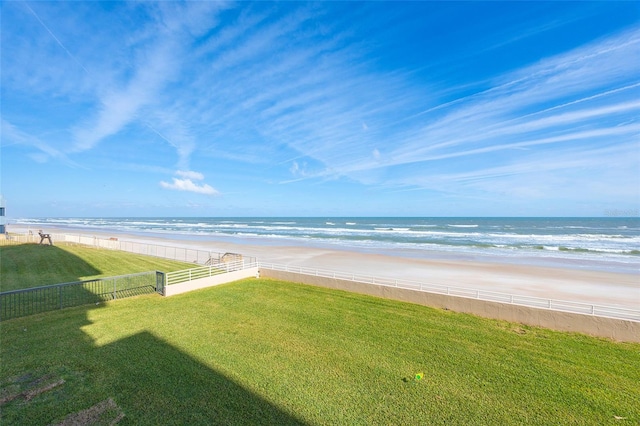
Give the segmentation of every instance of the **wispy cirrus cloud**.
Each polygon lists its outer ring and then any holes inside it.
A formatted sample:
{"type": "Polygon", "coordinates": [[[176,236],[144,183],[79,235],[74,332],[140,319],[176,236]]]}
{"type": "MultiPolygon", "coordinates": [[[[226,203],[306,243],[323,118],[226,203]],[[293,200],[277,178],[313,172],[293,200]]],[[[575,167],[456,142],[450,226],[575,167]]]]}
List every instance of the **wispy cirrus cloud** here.
{"type": "Polygon", "coordinates": [[[159,46],[140,59],[134,75],[122,88],[113,87],[100,97],[98,111],[75,129],[74,134],[74,151],[84,151],[92,148],[106,138],[119,132],[130,123],[140,118],[139,114],[142,108],[154,102],[167,79],[169,79],[175,70],[171,56],[172,45],[159,46]]]}
{"type": "Polygon", "coordinates": [[[473,15],[476,5],[407,3],[392,9],[382,3],[290,3],[148,2],[115,3],[108,9],[88,3],[13,3],[2,8],[12,16],[3,22],[3,129],[3,141],[29,147],[31,160],[77,161],[88,167],[117,168],[170,177],[139,180],[157,188],[211,195],[219,193],[197,170],[216,170],[216,176],[224,176],[225,194],[252,191],[256,182],[283,192],[308,184],[342,181],[376,192],[426,190],[457,196],[493,196],[498,193],[543,194],[558,183],[556,191],[565,193],[582,182],[614,187],[624,173],[631,177],[638,167],[623,157],[631,151],[614,147],[629,147],[639,135],[640,89],[639,47],[640,30],[635,26],[596,32],[600,38],[578,36],[532,53],[516,50],[563,33],[606,6],[564,6],[557,16],[538,15],[532,21],[519,4],[508,6],[521,21],[486,31],[491,22],[505,22],[507,15],[493,16],[482,24],[470,19],[467,26],[446,27],[459,21],[461,12],[473,15]],[[608,147],[606,158],[620,165],[615,173],[605,173],[596,161],[608,147]]]}
{"type": "MultiPolygon", "coordinates": [[[[213,141],[206,149],[211,155],[230,158],[236,146],[228,143],[230,133],[242,142],[242,150],[259,143],[261,151],[270,146],[278,162],[287,161],[291,179],[283,178],[281,182],[297,182],[303,179],[327,179],[343,176],[369,184],[384,185],[387,174],[376,171],[388,169],[391,175],[405,175],[405,185],[411,186],[443,167],[445,160],[468,157],[470,162],[481,161],[487,169],[518,161],[517,150],[532,149],[551,154],[557,145],[596,145],[608,137],[623,142],[638,133],[632,118],[640,106],[636,101],[638,67],[634,60],[638,49],[638,31],[631,30],[493,78],[487,90],[429,107],[421,113],[419,108],[438,96],[437,92],[431,96],[402,72],[376,73],[368,66],[365,47],[345,42],[350,36],[334,30],[337,35],[299,49],[296,43],[284,44],[282,40],[291,40],[289,33],[299,32],[308,18],[300,10],[294,15],[281,18],[287,25],[275,25],[270,22],[228,35],[215,47],[227,46],[223,53],[213,58],[210,79],[201,80],[199,84],[210,83],[208,93],[221,103],[198,111],[208,117],[213,141]],[[264,39],[277,52],[283,52],[281,61],[260,61],[264,39]],[[312,172],[302,166],[305,162],[323,165],[312,172]],[[425,165],[398,171],[401,166],[425,165]],[[288,152],[277,147],[286,145],[288,152]]],[[[245,22],[264,23],[265,17],[249,19],[245,22]]],[[[313,31],[306,30],[303,36],[314,37],[313,31]]],[[[449,163],[455,168],[462,163],[449,163]]]]}
{"type": "Polygon", "coordinates": [[[40,137],[29,134],[25,132],[6,120],[0,118],[0,133],[2,136],[2,146],[8,146],[13,144],[36,148],[37,152],[30,153],[31,158],[38,163],[47,163],[50,159],[54,159],[74,168],[81,167],[77,162],[73,161],[63,152],[56,148],[51,144],[44,141],[40,137]]]}
{"type": "MultiPolygon", "coordinates": [[[[446,114],[431,124],[416,131],[416,137],[407,140],[404,149],[396,150],[396,161],[418,161],[432,153],[480,143],[491,144],[503,141],[500,137],[508,136],[512,139],[528,137],[534,132],[547,131],[573,132],[579,125],[594,125],[593,116],[599,116],[598,126],[609,127],[605,119],[610,117],[615,127],[626,121],[625,117],[632,116],[639,105],[632,100],[638,91],[637,80],[640,67],[634,59],[640,50],[640,32],[634,31],[548,60],[504,76],[504,82],[479,95],[474,95],[447,109],[446,114]],[[618,85],[628,86],[627,90],[609,97],[604,97],[597,103],[584,102],[579,108],[569,109],[574,100],[609,92],[618,85]],[[546,116],[554,104],[566,106],[546,116]]],[[[632,135],[635,130],[632,126],[628,132],[632,135]]],[[[620,134],[620,128],[611,130],[620,134]]]]}
{"type": "MultiPolygon", "coordinates": [[[[610,200],[632,203],[640,201],[636,186],[628,184],[629,176],[639,176],[640,168],[637,161],[637,153],[640,148],[638,141],[604,147],[557,149],[551,159],[546,153],[528,151],[516,161],[489,167],[481,167],[471,170],[453,172],[439,171],[426,176],[405,177],[399,181],[386,182],[391,191],[419,191],[426,190],[455,195],[476,196],[494,200],[513,199],[527,199],[532,205],[544,201],[550,206],[568,203],[584,203],[589,201],[589,195],[606,191],[610,200]],[[407,181],[411,181],[411,185],[407,185],[407,181]],[[598,178],[588,178],[594,175],[598,178]]],[[[602,203],[600,199],[594,198],[593,203],[602,203]]]]}
{"type": "MultiPolygon", "coordinates": [[[[640,105],[636,100],[640,95],[639,84],[640,66],[636,60],[640,53],[640,30],[631,30],[615,36],[542,61],[498,78],[492,88],[430,109],[412,117],[403,129],[396,131],[392,128],[378,133],[376,138],[357,137],[355,132],[335,136],[347,141],[353,140],[355,145],[349,152],[360,151],[360,155],[348,159],[335,150],[308,150],[306,154],[322,161],[335,173],[356,178],[366,171],[377,169],[397,170],[404,165],[417,165],[399,173],[406,177],[394,181],[399,184],[420,186],[443,167],[444,161],[452,158],[469,157],[464,167],[484,167],[492,169],[504,164],[518,164],[521,155],[516,150],[525,148],[537,150],[540,155],[552,158],[557,146],[578,147],[594,154],[598,151],[591,149],[602,144],[627,143],[637,138],[640,131],[637,118],[640,105]],[[383,157],[368,155],[375,145],[383,144],[386,139],[388,150],[383,157]]],[[[463,164],[447,162],[446,167],[455,169],[463,164]]],[[[315,178],[326,178],[326,172],[320,172],[315,178]]],[[[522,173],[527,173],[527,167],[522,167],[522,173]]],[[[567,162],[566,167],[572,167],[572,162],[567,162]]]]}
{"type": "Polygon", "coordinates": [[[202,180],[204,179],[204,175],[202,173],[194,171],[184,170],[178,170],[175,174],[183,178],[195,180],[202,180]]]}
{"type": "MultiPolygon", "coordinates": [[[[73,23],[65,27],[58,16],[64,10],[38,5],[39,12],[25,3],[26,12],[34,17],[33,29],[41,28],[41,45],[48,43],[47,38],[59,47],[60,53],[54,48],[39,51],[40,63],[36,66],[31,64],[22,68],[33,70],[41,90],[49,87],[60,96],[60,87],[69,87],[63,95],[70,97],[82,95],[88,107],[72,121],[68,121],[64,130],[71,133],[71,142],[61,146],[67,154],[75,154],[91,150],[106,139],[123,133],[128,127],[145,126],[159,133],[156,129],[161,129],[164,136],[160,140],[176,148],[180,168],[188,166],[188,159],[194,148],[193,142],[185,138],[181,120],[168,120],[163,108],[167,106],[166,94],[180,72],[186,50],[191,41],[216,25],[218,12],[228,6],[225,2],[200,2],[196,3],[153,3],[133,5],[121,4],[116,8],[111,32],[105,32],[100,25],[96,25],[91,37],[86,41],[71,37],[69,28],[90,26],[93,19],[104,18],[81,6],[76,14],[67,14],[73,23]],[[133,9],[151,17],[143,26],[134,28],[118,14],[118,9],[133,9]],[[101,53],[87,50],[91,44],[99,44],[105,50],[101,53]],[[78,69],[58,59],[62,52],[78,69]],[[52,75],[60,81],[51,86],[52,75]],[[46,71],[47,76],[38,74],[38,70],[46,71]],[[66,86],[66,82],[74,82],[75,86],[66,86]],[[85,20],[78,18],[86,12],[85,20]],[[86,92],[78,93],[80,87],[86,92]]],[[[18,57],[23,50],[15,48],[18,57]]],[[[8,74],[14,74],[10,65],[8,74]]],[[[26,84],[23,77],[19,84],[26,84]]]]}

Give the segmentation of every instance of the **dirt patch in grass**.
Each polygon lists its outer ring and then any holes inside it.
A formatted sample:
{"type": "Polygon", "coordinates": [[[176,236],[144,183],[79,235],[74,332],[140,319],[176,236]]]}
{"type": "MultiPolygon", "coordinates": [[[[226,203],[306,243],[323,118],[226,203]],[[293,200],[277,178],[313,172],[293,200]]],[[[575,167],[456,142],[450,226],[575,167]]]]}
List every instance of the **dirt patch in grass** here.
{"type": "Polygon", "coordinates": [[[120,422],[125,416],[120,407],[110,398],[109,398],[87,409],[69,415],[61,422],[54,425],[57,426],[78,426],[93,425],[91,426],[114,425],[120,422]]]}
{"type": "MultiPolygon", "coordinates": [[[[31,372],[12,377],[0,383],[0,407],[17,400],[22,404],[29,404],[33,399],[42,394],[57,388],[65,384],[65,380],[56,375],[51,373],[43,374],[43,372],[31,372]]],[[[111,397],[88,408],[68,415],[61,422],[54,424],[57,426],[81,426],[90,425],[94,426],[114,425],[120,422],[125,416],[121,408],[114,402],[111,397]]]]}
{"type": "Polygon", "coordinates": [[[15,377],[9,380],[0,390],[0,406],[19,398],[29,401],[40,394],[44,393],[64,384],[65,380],[50,374],[38,377],[30,372],[21,376],[15,377]]]}

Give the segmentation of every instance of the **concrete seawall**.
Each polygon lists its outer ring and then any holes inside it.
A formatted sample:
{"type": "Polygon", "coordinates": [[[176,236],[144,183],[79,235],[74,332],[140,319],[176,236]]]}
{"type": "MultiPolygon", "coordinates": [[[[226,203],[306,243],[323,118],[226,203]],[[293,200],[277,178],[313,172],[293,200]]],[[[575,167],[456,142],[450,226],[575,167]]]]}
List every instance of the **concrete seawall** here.
{"type": "Polygon", "coordinates": [[[251,277],[255,277],[258,273],[258,268],[256,267],[230,272],[192,280],[181,283],[164,286],[164,296],[171,296],[191,291],[210,287],[235,281],[251,277]]]}
{"type": "Polygon", "coordinates": [[[436,308],[447,309],[457,312],[467,313],[487,318],[503,320],[560,331],[582,333],[597,337],[601,337],[619,341],[640,343],[640,322],[581,314],[564,312],[468,298],[431,293],[426,292],[351,281],[262,268],[258,271],[261,278],[269,278],[300,283],[322,287],[341,290],[395,300],[413,303],[436,308]]]}

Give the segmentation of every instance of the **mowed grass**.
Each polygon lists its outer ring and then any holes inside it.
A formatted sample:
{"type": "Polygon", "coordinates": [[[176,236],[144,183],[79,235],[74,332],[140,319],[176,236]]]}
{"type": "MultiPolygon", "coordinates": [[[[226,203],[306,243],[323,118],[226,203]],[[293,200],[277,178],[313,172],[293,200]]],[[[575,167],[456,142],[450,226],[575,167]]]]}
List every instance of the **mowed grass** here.
{"type": "Polygon", "coordinates": [[[351,293],[265,279],[250,279],[168,298],[153,294],[111,302],[99,307],[75,308],[0,323],[0,396],[3,424],[47,425],[112,398],[123,418],[120,424],[239,424],[410,425],[451,424],[468,425],[519,424],[578,425],[639,424],[640,416],[640,346],[536,328],[351,293]],[[47,390],[43,383],[59,383],[47,390]],[[415,380],[416,373],[423,373],[422,380],[415,380]]]}
{"type": "Polygon", "coordinates": [[[148,256],[134,254],[121,251],[96,248],[88,246],[59,243],[53,246],[33,244],[27,244],[0,246],[0,291],[6,291],[76,281],[156,270],[164,272],[186,269],[195,266],[192,264],[148,256]]]}

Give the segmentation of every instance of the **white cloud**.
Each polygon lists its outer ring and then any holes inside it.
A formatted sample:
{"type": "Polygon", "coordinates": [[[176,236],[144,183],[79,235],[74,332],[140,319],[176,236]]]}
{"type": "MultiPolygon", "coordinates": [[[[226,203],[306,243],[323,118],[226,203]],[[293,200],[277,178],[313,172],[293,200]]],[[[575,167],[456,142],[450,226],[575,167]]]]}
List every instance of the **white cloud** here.
{"type": "Polygon", "coordinates": [[[193,180],[203,180],[205,176],[201,173],[193,171],[186,171],[178,170],[180,171],[176,171],[176,175],[177,175],[183,178],[193,180]]]}
{"type": "Polygon", "coordinates": [[[175,71],[171,55],[173,47],[169,41],[164,41],[165,46],[161,45],[157,46],[140,59],[134,77],[128,82],[124,88],[119,88],[116,83],[100,100],[100,107],[96,115],[83,123],[75,129],[75,150],[80,151],[91,149],[105,138],[118,133],[126,126],[138,117],[139,111],[148,104],[155,102],[158,92],[169,78],[175,71]]]}
{"type": "MultiPolygon", "coordinates": [[[[358,179],[362,172],[377,169],[392,169],[397,183],[427,188],[441,170],[451,168],[455,171],[481,167],[490,170],[506,165],[519,164],[523,158],[517,151],[523,148],[533,149],[540,155],[541,169],[560,149],[575,148],[578,152],[607,144],[623,144],[636,139],[639,129],[635,119],[640,105],[637,101],[639,64],[634,60],[640,50],[640,31],[634,30],[621,33],[500,76],[490,89],[431,108],[402,120],[403,131],[376,134],[373,139],[354,138],[347,134],[328,135],[327,139],[344,141],[341,145],[322,150],[297,144],[303,154],[320,161],[340,175],[358,179]],[[373,144],[387,145],[384,158],[373,155],[344,155],[345,148],[358,152],[373,144]],[[449,161],[466,156],[465,161],[449,161]]],[[[568,187],[579,184],[579,180],[566,179],[562,184],[568,187]]],[[[594,174],[588,179],[597,180],[601,176],[594,174]]],[[[560,174],[559,168],[549,173],[560,174]]]]}
{"type": "Polygon", "coordinates": [[[198,184],[193,181],[200,181],[204,180],[204,175],[199,172],[188,170],[179,170],[174,173],[179,177],[173,177],[173,182],[169,183],[164,181],[160,181],[160,186],[167,189],[190,192],[207,195],[219,195],[219,191],[206,183],[198,184]]]}
{"type": "Polygon", "coordinates": [[[0,119],[0,133],[2,137],[3,146],[7,146],[8,142],[12,144],[19,144],[36,148],[39,152],[28,154],[32,159],[39,163],[45,163],[51,158],[56,159],[71,167],[80,167],[77,163],[69,159],[66,154],[52,146],[51,144],[44,141],[37,137],[23,131],[4,119],[0,119]]]}
{"type": "Polygon", "coordinates": [[[188,60],[187,50],[194,39],[217,25],[218,13],[228,6],[223,2],[195,2],[186,4],[160,3],[149,3],[141,6],[151,19],[132,36],[123,41],[128,59],[117,64],[122,68],[104,76],[96,93],[98,103],[93,112],[83,119],[73,129],[75,143],[74,150],[78,152],[92,149],[106,138],[122,133],[129,126],[141,125],[149,129],[177,150],[179,168],[188,168],[189,158],[196,145],[191,133],[190,125],[181,119],[181,111],[174,115],[172,103],[177,99],[170,94],[177,78],[185,72],[183,66],[188,60]]]}
{"type": "Polygon", "coordinates": [[[226,5],[216,2],[116,3],[114,16],[92,4],[36,3],[23,7],[14,2],[6,8],[16,16],[26,16],[27,25],[16,26],[3,54],[3,84],[11,95],[24,92],[25,106],[44,98],[56,100],[49,109],[30,111],[30,120],[43,122],[25,132],[28,122],[18,109],[3,111],[3,148],[8,143],[31,147],[33,160],[69,162],[68,154],[86,167],[123,157],[149,164],[126,166],[174,178],[159,183],[161,188],[210,195],[218,194],[201,173],[190,170],[190,159],[198,155],[198,164],[229,170],[228,180],[238,179],[246,170],[236,164],[263,163],[265,181],[278,182],[283,176],[267,176],[274,168],[297,181],[310,179],[323,180],[342,177],[369,186],[435,190],[455,194],[471,189],[485,193],[507,185],[547,189],[559,181],[566,189],[597,181],[604,185],[631,188],[619,174],[604,175],[593,161],[575,162],[561,152],[589,153],[589,159],[598,159],[596,146],[618,146],[637,138],[640,87],[638,58],[640,31],[631,29],[552,57],[530,58],[533,62],[492,77],[481,72],[457,76],[455,67],[474,63],[463,61],[452,68],[452,75],[440,76],[434,64],[426,61],[423,69],[379,66],[386,54],[376,48],[384,39],[385,20],[371,6],[350,8],[341,20],[329,19],[331,7],[257,4],[218,14],[226,5]],[[372,38],[361,38],[361,21],[372,38]],[[377,18],[368,24],[354,17],[377,18]],[[113,18],[139,15],[139,20],[113,18]],[[481,81],[463,80],[476,75],[481,81]],[[174,153],[176,162],[166,161],[174,153]]]}
{"type": "Polygon", "coordinates": [[[293,162],[289,170],[294,176],[299,177],[303,177],[307,176],[306,167],[307,167],[305,162],[301,166],[297,161],[293,161],[293,162]]]}
{"type": "Polygon", "coordinates": [[[195,183],[190,179],[180,179],[173,177],[173,183],[170,183],[163,181],[160,182],[161,187],[167,189],[190,192],[207,195],[219,195],[219,192],[214,188],[207,184],[202,184],[200,185],[195,183]]]}

